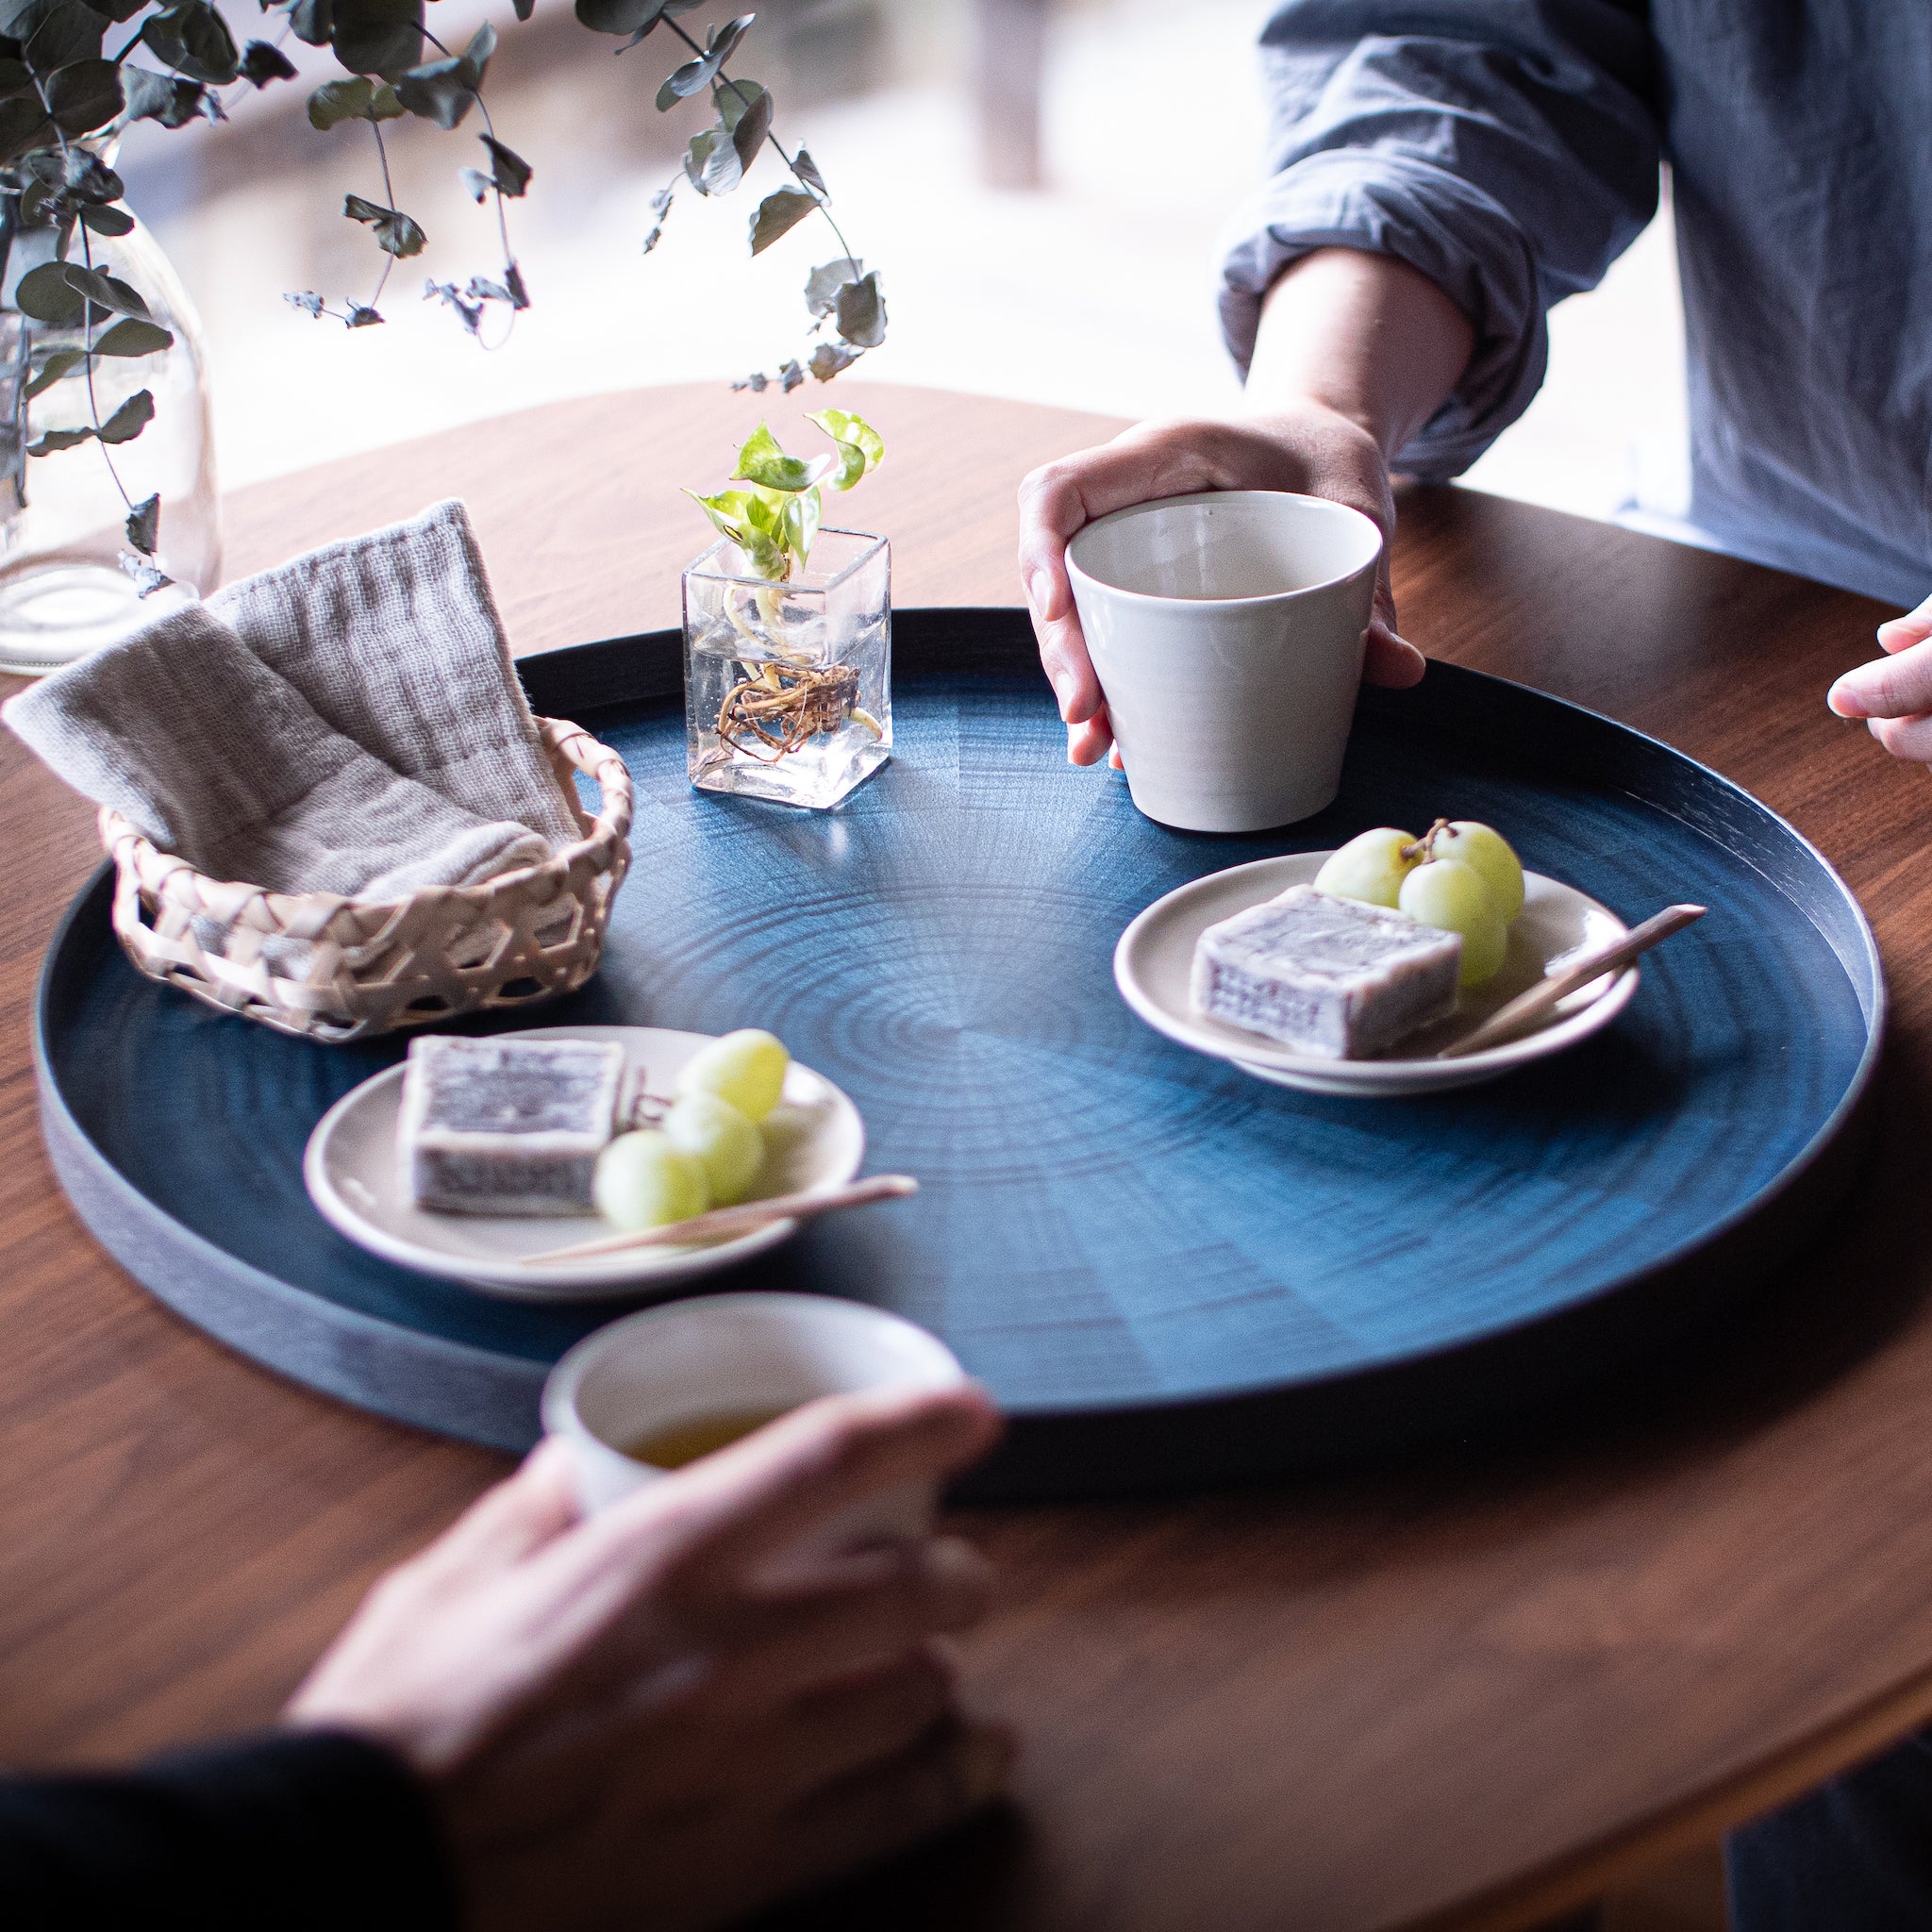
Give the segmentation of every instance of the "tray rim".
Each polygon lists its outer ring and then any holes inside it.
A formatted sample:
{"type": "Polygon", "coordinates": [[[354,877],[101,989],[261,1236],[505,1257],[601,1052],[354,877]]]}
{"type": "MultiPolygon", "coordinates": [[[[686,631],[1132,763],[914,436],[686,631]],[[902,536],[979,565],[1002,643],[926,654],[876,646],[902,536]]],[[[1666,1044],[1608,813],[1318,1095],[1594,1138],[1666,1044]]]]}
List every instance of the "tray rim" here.
{"type": "MultiPolygon", "coordinates": [[[[1840,1095],[1805,1144],[1753,1197],[1662,1257],[1563,1307],[1362,1365],[1230,1392],[1012,1410],[1007,1445],[962,1487],[971,1500],[1028,1500],[1194,1489],[1382,1454],[1440,1431],[1442,1387],[1478,1357],[1494,1357],[1493,1381],[1507,1382],[1530,1339],[1568,1334],[1568,1356],[1623,1355],[1675,1327],[1667,1285],[1737,1246],[1730,1273],[1756,1278],[1759,1265],[1790,1258],[1793,1222],[1849,1187],[1872,1124],[1874,1080],[1889,1030],[1890,994],[1875,935],[1855,892],[1819,848],[1785,818],[1732,780],[1657,738],[1574,702],[1491,674],[1431,658],[1428,678],[1439,691],[1555,709],[1587,732],[1604,727],[1715,792],[1742,819],[1774,830],[1831,890],[1826,897],[1849,930],[1862,979],[1837,936],[1786,883],[1733,842],[1718,840],[1810,923],[1840,963],[1865,1019],[1865,1046],[1840,1095]],[[1261,1467],[1228,1447],[1282,1433],[1274,1414],[1283,1404],[1331,1414],[1324,1450],[1288,1443],[1261,1467]],[[1078,1439],[1101,1418],[1174,1445],[1168,1474],[1147,1474],[1144,1452],[1124,1477],[1116,1455],[1078,1439]],[[1377,1408],[1381,1392],[1424,1411],[1412,1428],[1364,1427],[1347,1407],[1377,1408]]],[[[58,1177],[85,1225],[142,1287],[227,1346],[295,1380],[391,1419],[516,1452],[536,1440],[536,1397],[548,1365],[456,1341],[341,1306],[253,1267],[175,1220],[127,1179],[79,1125],[59,1091],[47,1041],[55,967],[112,876],[105,862],[69,903],[42,959],[29,1026],[45,1136],[58,1177]],[[399,1387],[375,1403],[343,1358],[363,1371],[376,1345],[400,1343],[404,1359],[479,1378],[528,1418],[524,1429],[489,1415],[453,1424],[441,1395],[428,1402],[399,1387]],[[262,1294],[300,1317],[298,1346],[267,1350],[244,1297],[262,1294]],[[199,1292],[155,1255],[157,1231],[228,1286],[226,1294],[199,1292]]],[[[632,707],[668,697],[680,688],[682,631],[667,629],[573,645],[518,660],[531,700],[556,715],[632,707]]],[[[1031,651],[1030,621],[1023,606],[939,606],[894,609],[894,676],[906,643],[952,671],[970,670],[946,650],[954,641],[1000,630],[1003,658],[1031,651]]],[[[1549,1379],[1505,1405],[1512,1416],[1574,1398],[1582,1374],[1549,1379]]],[[[1639,791],[1627,794],[1713,840],[1713,826],[1639,791]]],[[[1741,1281],[1702,1296],[1700,1315],[1736,1299],[1741,1281]]],[[[1372,711],[1400,703],[1402,694],[1363,690],[1372,711]]]]}

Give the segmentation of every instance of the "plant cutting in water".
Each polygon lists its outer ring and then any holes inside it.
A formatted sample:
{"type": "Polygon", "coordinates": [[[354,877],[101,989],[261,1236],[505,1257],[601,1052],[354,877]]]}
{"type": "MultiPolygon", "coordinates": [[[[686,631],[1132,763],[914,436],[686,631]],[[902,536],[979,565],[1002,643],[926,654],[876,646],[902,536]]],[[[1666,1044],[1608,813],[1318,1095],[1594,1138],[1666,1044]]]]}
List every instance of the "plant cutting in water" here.
{"type": "Polygon", "coordinates": [[[858,703],[860,676],[850,664],[817,662],[791,640],[784,588],[808,562],[823,521],[823,490],[850,491],[883,459],[884,443],[876,430],[852,412],[829,408],[808,418],[831,439],[835,450],[808,460],[787,454],[764,422],[741,446],[733,481],[743,485],[706,496],[689,491],[718,530],[739,549],[761,582],[731,587],[723,611],[747,646],[738,667],[742,675],[723,698],[715,724],[720,761],[734,752],[773,763],[851,719],[878,739],[880,725],[858,703]]]}
{"type": "MultiPolygon", "coordinates": [[[[310,93],[307,115],[316,130],[368,124],[381,180],[381,200],[347,193],[342,214],[366,228],[384,259],[371,295],[332,305],[311,290],[286,298],[307,313],[359,328],[384,322],[377,306],[395,262],[421,255],[428,241],[421,225],[396,206],[382,125],[408,114],[453,131],[477,108],[484,166],[459,170],[473,199],[492,204],[501,264],[490,274],[425,286],[478,339],[492,308],[511,320],[530,300],[511,247],[505,202],[526,195],[531,166],[498,138],[482,92],[499,36],[486,22],[458,52],[425,27],[424,0],[258,0],[261,13],[276,22],[273,39],[238,40],[213,0],[0,0],[0,275],[18,270],[12,304],[26,320],[13,440],[1,453],[18,505],[25,503],[25,459],[95,442],[126,507],[125,567],[144,596],[169,582],[158,562],[160,498],[133,500],[110,452],[139,437],[156,413],[153,391],[142,388],[104,417],[93,393],[102,358],[154,356],[173,344],[142,291],[97,263],[94,240],[130,233],[122,182],[98,151],[136,120],[169,128],[226,119],[225,100],[297,76],[286,42],[329,48],[343,73],[310,93]],[[25,404],[58,383],[85,385],[85,421],[27,439],[25,404]],[[108,30],[118,24],[125,37],[110,49],[108,30]]],[[[807,281],[810,354],[734,387],[795,389],[809,375],[827,381],[885,339],[886,312],[878,274],[854,256],[829,209],[830,191],[807,150],[789,151],[774,135],[770,90],[724,71],[756,18],[741,14],[696,40],[678,24],[701,0],[575,0],[577,19],[591,30],[621,37],[621,54],[664,25],[691,55],[655,92],[658,111],[708,96],[718,119],[690,140],[679,174],[657,195],[644,254],[657,247],[675,192],[685,184],[708,198],[736,190],[767,147],[784,163],[788,182],[764,195],[749,223],[754,257],[816,213],[827,223],[841,251],[807,281]]],[[[529,19],[535,0],[511,0],[518,20],[529,19]]]]}

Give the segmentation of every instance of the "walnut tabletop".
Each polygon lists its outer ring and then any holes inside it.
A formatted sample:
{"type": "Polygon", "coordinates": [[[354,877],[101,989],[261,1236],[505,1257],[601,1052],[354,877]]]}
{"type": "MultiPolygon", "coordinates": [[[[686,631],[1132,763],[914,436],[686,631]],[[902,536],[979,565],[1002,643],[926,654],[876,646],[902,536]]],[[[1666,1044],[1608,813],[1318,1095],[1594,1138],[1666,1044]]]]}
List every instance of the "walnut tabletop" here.
{"type": "MultiPolygon", "coordinates": [[[[1847,874],[1876,925],[1896,999],[1874,1156],[1826,1246],[1793,1260],[1689,1360],[1626,1374],[1589,1408],[1373,1471],[1184,1502],[974,1512],[961,1520],[1004,1573],[1002,1609],[964,1653],[972,1700],[1023,1733],[1015,1802],[1003,1816],[786,1921],[1033,1932],[1369,1932],[1374,1927],[1525,1926],[1792,1793],[1932,1718],[1932,1199],[1921,1165],[1932,1124],[1932,787],[1824,709],[1831,676],[1868,655],[1880,606],[1749,565],[1470,491],[1409,491],[1395,559],[1405,631],[1435,655],[1530,682],[1650,731],[1739,781],[1794,821],[1847,874]]],[[[106,1261],[65,1206],[42,1156],[26,1031],[35,972],[60,911],[97,859],[90,814],[8,740],[0,745],[0,980],[9,1015],[0,1032],[0,1761],[94,1761],[265,1722],[368,1583],[504,1470],[501,1458],[375,1420],[278,1381],[177,1322],[106,1261]]],[[[706,533],[675,485],[716,479],[762,404],[784,434],[808,402],[685,388],[597,398],[480,425],[240,492],[227,506],[234,575],[458,493],[469,498],[518,648],[532,651],[676,622],[676,576],[706,533]]],[[[1013,486],[1032,463],[1112,432],[1105,419],[933,392],[841,384],[836,399],[880,423],[891,454],[857,512],[893,539],[900,603],[1015,603],[1013,486]]]]}

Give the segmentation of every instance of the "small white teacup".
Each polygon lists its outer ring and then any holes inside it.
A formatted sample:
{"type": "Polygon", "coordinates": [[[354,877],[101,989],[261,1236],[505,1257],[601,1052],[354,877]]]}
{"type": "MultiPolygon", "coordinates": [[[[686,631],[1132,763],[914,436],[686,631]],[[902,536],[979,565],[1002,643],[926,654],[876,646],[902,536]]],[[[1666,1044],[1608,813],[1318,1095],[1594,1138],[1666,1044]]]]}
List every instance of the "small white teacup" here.
{"type": "MultiPolygon", "coordinates": [[[[547,1380],[541,1404],[543,1428],[573,1445],[580,1503],[590,1514],[666,1475],[670,1468],[642,1459],[654,1443],[667,1445],[674,1467],[748,1430],[748,1419],[768,1420],[824,1395],[880,1389],[934,1390],[957,1387],[968,1380],[958,1359],[935,1336],[889,1311],[839,1298],[793,1293],[736,1293],[696,1297],[641,1311],[595,1331],[563,1355],[547,1380]]],[[[935,1484],[922,1483],[874,1498],[809,1539],[811,1546],[835,1547],[929,1532],[937,1499],[935,1484]]]]}
{"type": "Polygon", "coordinates": [[[1136,806],[1150,818],[1175,828],[1222,833],[1259,830],[1305,819],[1331,804],[1339,789],[1383,543],[1377,526],[1360,512],[1325,499],[1271,491],[1223,491],[1161,499],[1100,517],[1072,538],[1067,560],[1080,620],[1136,806]]]}

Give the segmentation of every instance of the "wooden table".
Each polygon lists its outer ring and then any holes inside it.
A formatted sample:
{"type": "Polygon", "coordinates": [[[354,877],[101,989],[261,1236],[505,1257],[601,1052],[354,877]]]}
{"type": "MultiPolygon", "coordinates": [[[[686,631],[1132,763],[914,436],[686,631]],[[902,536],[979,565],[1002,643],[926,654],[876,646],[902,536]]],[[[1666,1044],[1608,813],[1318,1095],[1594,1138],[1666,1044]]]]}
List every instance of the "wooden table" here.
{"type": "MultiPolygon", "coordinates": [[[[1932,880],[1921,856],[1932,789],[1823,709],[1829,677],[1867,654],[1878,606],[1755,567],[1467,491],[1409,493],[1395,572],[1407,629],[1437,655],[1531,681],[1651,730],[1752,788],[1814,837],[1862,894],[1888,955],[1897,1006],[1876,1156],[1829,1252],[1798,1260],[1733,1332],[1673,1374],[1628,1376],[1594,1413],[1499,1442],[1451,1444],[1401,1468],[1192,1503],[982,1513],[965,1524],[1004,1570],[1004,1607],[966,1656],[974,1700],[1017,1723],[1026,1741],[1011,1814],[863,1887],[838,1923],[1139,1932],[1365,1932],[1380,1926],[1524,1926],[1785,1797],[1932,1717],[1932,1191],[1918,1170],[1932,1124],[1932,880]]],[[[423,1540],[503,1468],[491,1456],[377,1422],[287,1386],[185,1328],[102,1259],[56,1191],[40,1152],[25,1022],[38,959],[62,906],[96,859],[88,812],[8,742],[0,746],[0,986],[9,1016],[0,1038],[0,1759],[27,1763],[108,1757],[264,1721],[378,1570],[423,1540]]],[[[675,622],[676,573],[705,534],[674,487],[723,476],[751,406],[695,389],[603,398],[483,425],[240,493],[228,513],[235,573],[459,491],[472,503],[519,647],[528,650],[675,622]]],[[[1013,484],[1031,463],[1109,432],[1103,419],[927,392],[841,386],[840,402],[879,421],[893,452],[859,512],[895,540],[902,602],[1012,602],[1013,484]]],[[[806,398],[773,405],[782,431],[806,398]]]]}

